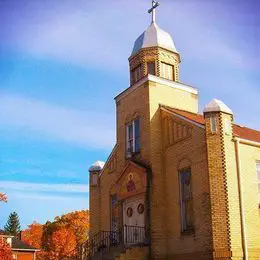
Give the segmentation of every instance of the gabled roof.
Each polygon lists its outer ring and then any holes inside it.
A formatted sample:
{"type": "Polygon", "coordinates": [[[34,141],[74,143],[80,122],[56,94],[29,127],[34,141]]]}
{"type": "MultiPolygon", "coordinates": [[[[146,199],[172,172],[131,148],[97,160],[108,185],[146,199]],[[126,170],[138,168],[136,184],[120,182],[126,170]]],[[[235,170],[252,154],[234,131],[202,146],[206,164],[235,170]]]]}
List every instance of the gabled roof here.
{"type": "Polygon", "coordinates": [[[200,114],[190,112],[183,110],[178,109],[163,105],[161,105],[161,107],[167,110],[172,113],[179,115],[191,121],[198,124],[203,125],[205,124],[204,116],[200,114]]]}
{"type": "Polygon", "coordinates": [[[37,249],[22,241],[14,237],[12,239],[12,250],[27,251],[37,251],[40,249],[37,249]]]}
{"type": "MultiPolygon", "coordinates": [[[[237,137],[255,142],[259,142],[260,144],[260,131],[259,131],[242,126],[234,124],[233,123],[233,127],[234,135],[237,137]]],[[[205,120],[203,115],[202,114],[198,114],[182,110],[177,109],[167,106],[161,105],[161,107],[170,112],[181,116],[193,122],[201,125],[205,125],[205,120]]]]}
{"type": "Polygon", "coordinates": [[[104,164],[99,176],[101,176],[106,168],[110,160],[116,151],[116,149],[118,146],[116,143],[112,150],[104,164]]]}
{"type": "Polygon", "coordinates": [[[238,125],[234,125],[234,132],[235,136],[240,137],[240,138],[260,143],[260,131],[259,131],[242,126],[238,125]]]}

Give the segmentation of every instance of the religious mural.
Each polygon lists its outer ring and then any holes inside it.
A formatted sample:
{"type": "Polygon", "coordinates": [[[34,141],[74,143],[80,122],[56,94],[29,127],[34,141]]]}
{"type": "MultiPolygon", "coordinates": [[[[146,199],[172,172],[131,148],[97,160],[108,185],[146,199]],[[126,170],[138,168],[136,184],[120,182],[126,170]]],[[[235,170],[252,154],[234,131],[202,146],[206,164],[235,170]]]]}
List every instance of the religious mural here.
{"type": "Polygon", "coordinates": [[[141,193],[145,193],[146,189],[146,169],[139,166],[134,163],[130,162],[126,167],[117,181],[115,187],[116,192],[118,196],[118,200],[122,200],[127,198],[141,193]]]}
{"type": "Polygon", "coordinates": [[[127,174],[126,174],[119,183],[118,190],[120,199],[123,199],[127,197],[132,196],[139,193],[144,192],[146,187],[145,176],[140,176],[140,173],[135,172],[131,172],[127,174]]]}

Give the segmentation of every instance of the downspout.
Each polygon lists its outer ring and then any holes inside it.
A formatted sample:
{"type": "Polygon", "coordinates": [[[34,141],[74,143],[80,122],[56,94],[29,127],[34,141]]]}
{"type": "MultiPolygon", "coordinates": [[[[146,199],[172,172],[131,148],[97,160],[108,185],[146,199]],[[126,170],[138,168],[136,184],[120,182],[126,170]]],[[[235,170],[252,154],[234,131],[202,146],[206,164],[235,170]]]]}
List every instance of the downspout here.
{"type": "Polygon", "coordinates": [[[238,187],[239,199],[240,209],[241,227],[242,244],[244,255],[244,260],[248,260],[248,252],[247,243],[246,226],[244,208],[243,189],[242,185],[241,168],[240,152],[239,147],[240,141],[236,138],[234,139],[235,143],[236,157],[237,169],[238,187]]]}

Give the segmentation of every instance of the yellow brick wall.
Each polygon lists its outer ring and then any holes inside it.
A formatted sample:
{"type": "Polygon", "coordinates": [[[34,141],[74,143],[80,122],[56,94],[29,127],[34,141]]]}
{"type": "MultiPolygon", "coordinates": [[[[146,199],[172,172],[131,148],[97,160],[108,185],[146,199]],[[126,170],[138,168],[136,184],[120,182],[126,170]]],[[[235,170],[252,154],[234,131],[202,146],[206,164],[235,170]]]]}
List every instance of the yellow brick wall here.
{"type": "Polygon", "coordinates": [[[118,257],[115,258],[115,260],[148,260],[148,248],[144,247],[138,247],[140,248],[135,248],[127,249],[125,253],[123,253],[118,257]]]}
{"type": "Polygon", "coordinates": [[[256,160],[260,161],[260,148],[244,144],[240,144],[239,146],[241,162],[241,182],[243,186],[244,209],[245,211],[246,232],[249,258],[251,260],[255,260],[260,259],[260,211],[259,207],[260,199],[260,193],[258,193],[257,183],[256,166],[256,160]]]}
{"type": "Polygon", "coordinates": [[[160,104],[166,105],[193,112],[197,112],[198,106],[198,100],[196,95],[164,85],[152,82],[149,83],[150,116],[150,159],[153,176],[152,197],[151,209],[152,221],[151,225],[152,233],[152,241],[153,245],[152,250],[152,254],[154,258],[166,256],[167,252],[167,244],[165,218],[167,214],[167,203],[165,199],[165,183],[166,181],[163,175],[164,169],[163,156],[164,158],[162,143],[163,138],[162,133],[161,115],[158,108],[160,104]]]}
{"type": "MultiPolygon", "coordinates": [[[[174,257],[181,257],[182,254],[187,254],[186,258],[191,257],[190,253],[197,253],[197,259],[203,259],[202,256],[207,252],[212,252],[210,203],[209,198],[209,186],[207,160],[207,154],[205,134],[205,129],[194,125],[186,121],[180,119],[174,116],[170,117],[175,121],[173,122],[185,124],[192,129],[192,135],[185,139],[180,141],[169,147],[165,147],[164,152],[165,176],[164,174],[166,192],[164,199],[166,203],[166,214],[165,223],[167,231],[167,245],[168,257],[174,259],[174,257]],[[195,225],[195,232],[189,235],[181,234],[181,228],[179,186],[179,170],[187,167],[191,168],[193,200],[193,206],[195,225]]],[[[162,120],[169,116],[164,114],[162,116],[162,120]]]]}
{"type": "Polygon", "coordinates": [[[111,186],[115,183],[125,166],[126,160],[125,156],[126,154],[126,124],[138,116],[140,116],[140,136],[141,154],[142,160],[148,163],[149,161],[149,105],[148,94],[149,88],[144,84],[128,95],[124,97],[116,104],[117,108],[117,121],[117,147],[115,152],[116,154],[116,166],[114,167],[114,171],[108,171],[108,169],[104,169],[104,173],[102,175],[100,180],[101,200],[101,212],[102,216],[101,221],[101,228],[104,230],[110,230],[110,192],[111,186]]]}

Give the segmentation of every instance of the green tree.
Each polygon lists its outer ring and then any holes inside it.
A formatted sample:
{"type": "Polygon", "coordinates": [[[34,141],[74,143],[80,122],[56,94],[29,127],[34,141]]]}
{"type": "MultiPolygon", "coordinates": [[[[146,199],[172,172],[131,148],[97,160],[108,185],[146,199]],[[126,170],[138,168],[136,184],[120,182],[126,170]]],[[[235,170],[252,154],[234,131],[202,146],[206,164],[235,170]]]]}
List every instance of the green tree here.
{"type": "Polygon", "coordinates": [[[4,228],[6,232],[10,235],[17,236],[19,233],[21,229],[20,224],[19,217],[17,213],[15,212],[14,212],[10,214],[6,225],[5,224],[5,228],[4,228]]]}

